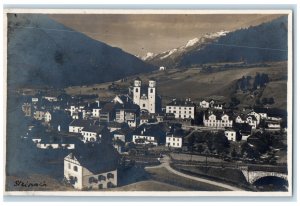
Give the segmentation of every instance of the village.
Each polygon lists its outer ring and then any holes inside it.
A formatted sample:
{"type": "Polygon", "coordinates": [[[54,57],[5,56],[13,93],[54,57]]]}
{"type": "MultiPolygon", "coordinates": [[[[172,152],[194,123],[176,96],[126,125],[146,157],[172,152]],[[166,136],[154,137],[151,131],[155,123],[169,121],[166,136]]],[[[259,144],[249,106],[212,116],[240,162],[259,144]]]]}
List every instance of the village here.
{"type": "Polygon", "coordinates": [[[71,96],[62,91],[58,95],[39,91],[34,95],[23,95],[22,110],[25,117],[31,120],[26,132],[20,138],[35,146],[40,151],[48,151],[54,153],[60,150],[64,151],[63,168],[63,180],[68,186],[78,190],[97,190],[119,187],[120,173],[133,165],[156,166],[169,159],[174,163],[180,163],[180,167],[173,167],[182,171],[188,170],[181,165],[192,163],[200,164],[207,168],[211,165],[222,167],[239,164],[257,166],[263,165],[274,166],[278,165],[286,167],[286,117],[267,107],[251,107],[239,109],[231,103],[209,98],[197,102],[190,98],[180,99],[175,98],[166,105],[162,105],[162,98],[157,90],[156,79],[151,79],[147,82],[143,82],[137,77],[129,88],[127,94],[120,94],[108,101],[104,101],[92,95],[83,95],[71,96]]]}

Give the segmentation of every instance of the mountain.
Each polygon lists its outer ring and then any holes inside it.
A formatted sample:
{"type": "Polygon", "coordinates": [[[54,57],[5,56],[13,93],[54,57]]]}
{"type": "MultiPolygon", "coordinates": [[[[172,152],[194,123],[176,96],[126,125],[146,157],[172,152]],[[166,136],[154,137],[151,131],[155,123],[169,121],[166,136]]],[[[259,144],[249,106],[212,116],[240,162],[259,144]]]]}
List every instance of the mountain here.
{"type": "Polygon", "coordinates": [[[118,48],[112,47],[104,43],[92,39],[53,20],[46,15],[40,14],[8,14],[8,86],[48,86],[61,87],[77,85],[84,85],[117,80],[129,75],[137,74],[151,71],[156,69],[155,66],[146,63],[134,56],[125,52],[118,48]]]}
{"type": "Polygon", "coordinates": [[[144,60],[158,66],[165,66],[171,68],[180,68],[197,67],[207,63],[230,62],[241,62],[252,63],[274,61],[283,61],[287,60],[287,17],[283,16],[272,21],[261,24],[257,26],[251,26],[247,28],[237,30],[232,32],[222,31],[215,33],[209,34],[189,40],[186,45],[158,54],[153,54],[144,60]]]}

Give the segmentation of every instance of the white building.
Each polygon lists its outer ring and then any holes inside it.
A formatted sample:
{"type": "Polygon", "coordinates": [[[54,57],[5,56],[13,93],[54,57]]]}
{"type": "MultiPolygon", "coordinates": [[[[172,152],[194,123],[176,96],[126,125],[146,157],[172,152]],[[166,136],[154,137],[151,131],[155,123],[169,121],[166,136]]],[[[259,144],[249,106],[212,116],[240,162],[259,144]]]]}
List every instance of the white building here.
{"type": "MultiPolygon", "coordinates": [[[[82,152],[77,152],[71,153],[64,158],[64,176],[67,181],[76,189],[83,190],[95,190],[109,188],[117,186],[117,168],[118,160],[116,155],[101,149],[95,150],[90,148],[90,151],[82,152]]],[[[114,151],[114,149],[111,150],[114,151]]]]}
{"type": "MultiPolygon", "coordinates": [[[[248,115],[244,115],[242,114],[238,115],[235,119],[235,122],[240,124],[242,123],[246,123],[252,127],[252,129],[256,129],[258,126],[259,122],[256,117],[256,116],[249,113],[248,115]]],[[[260,116],[259,114],[256,115],[260,116]]]]}
{"type": "Polygon", "coordinates": [[[159,71],[165,71],[166,69],[166,67],[162,66],[160,66],[159,69],[159,71]]]}
{"type": "Polygon", "coordinates": [[[147,90],[142,87],[142,83],[140,79],[138,78],[134,81],[133,94],[133,103],[139,105],[140,109],[141,110],[145,110],[149,112],[150,113],[155,113],[156,111],[156,81],[152,80],[149,81],[148,89],[147,90]]]}
{"type": "Polygon", "coordinates": [[[97,118],[101,117],[100,116],[101,108],[93,108],[92,113],[92,117],[97,118]]]}
{"type": "Polygon", "coordinates": [[[195,117],[195,106],[188,98],[186,101],[182,101],[174,99],[171,103],[167,104],[166,109],[166,113],[169,114],[174,114],[175,118],[180,119],[194,119],[195,117]]]}
{"type": "Polygon", "coordinates": [[[236,131],[232,129],[227,129],[224,131],[225,135],[229,141],[236,141],[236,131]]]}
{"type": "Polygon", "coordinates": [[[90,120],[83,120],[79,119],[75,119],[70,123],[69,128],[69,132],[72,133],[81,133],[82,129],[85,127],[91,126],[95,124],[95,122],[90,120]]]}
{"type": "Polygon", "coordinates": [[[108,133],[108,131],[106,127],[102,126],[92,125],[93,126],[88,126],[83,128],[81,131],[82,137],[82,141],[85,143],[90,142],[94,142],[100,140],[101,140],[103,135],[107,135],[108,133]]]}
{"type": "Polygon", "coordinates": [[[206,108],[206,109],[210,108],[210,104],[209,101],[204,100],[200,102],[200,108],[206,108]]]}
{"type": "Polygon", "coordinates": [[[232,127],[233,121],[231,120],[230,119],[229,115],[226,114],[222,112],[214,112],[210,110],[208,111],[206,111],[203,116],[203,123],[205,127],[218,128],[232,127]]]}
{"type": "Polygon", "coordinates": [[[58,101],[57,97],[53,96],[45,96],[44,99],[48,100],[50,102],[54,102],[58,101]]]}
{"type": "Polygon", "coordinates": [[[183,143],[184,131],[180,128],[172,127],[170,131],[170,132],[167,133],[166,138],[166,142],[165,146],[170,147],[177,148],[181,148],[183,143]]]}
{"type": "Polygon", "coordinates": [[[48,111],[47,111],[44,116],[44,119],[46,123],[49,123],[51,121],[52,117],[51,113],[48,111]]]}

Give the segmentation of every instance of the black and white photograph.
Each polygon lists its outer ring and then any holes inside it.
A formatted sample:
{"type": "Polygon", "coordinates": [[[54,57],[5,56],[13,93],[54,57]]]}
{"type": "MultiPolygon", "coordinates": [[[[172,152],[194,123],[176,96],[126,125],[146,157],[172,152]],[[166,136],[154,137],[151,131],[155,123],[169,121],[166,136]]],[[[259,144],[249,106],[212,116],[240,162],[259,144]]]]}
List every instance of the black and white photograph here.
{"type": "Polygon", "coordinates": [[[5,192],[9,195],[39,195],[48,194],[67,195],[138,195],[142,192],[147,195],[188,195],[200,196],[204,194],[224,195],[275,196],[290,196],[292,192],[292,125],[292,75],[293,71],[292,52],[292,10],[87,10],[61,10],[7,9],[4,14],[5,36],[6,97],[5,166],[5,192]]]}

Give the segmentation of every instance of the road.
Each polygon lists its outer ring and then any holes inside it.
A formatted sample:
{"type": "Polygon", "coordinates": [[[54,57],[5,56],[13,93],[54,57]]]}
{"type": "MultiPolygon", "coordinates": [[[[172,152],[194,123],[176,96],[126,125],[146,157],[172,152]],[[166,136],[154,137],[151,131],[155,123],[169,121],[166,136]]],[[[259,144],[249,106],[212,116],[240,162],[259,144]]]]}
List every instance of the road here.
{"type": "Polygon", "coordinates": [[[164,157],[160,159],[161,164],[157,166],[153,166],[145,167],[145,169],[165,168],[170,172],[179,176],[201,182],[208,184],[209,184],[220,187],[225,188],[232,191],[242,191],[242,189],[226,184],[210,180],[189,175],[186,174],[178,171],[174,169],[170,166],[170,159],[168,156],[164,156],[164,157]]]}

